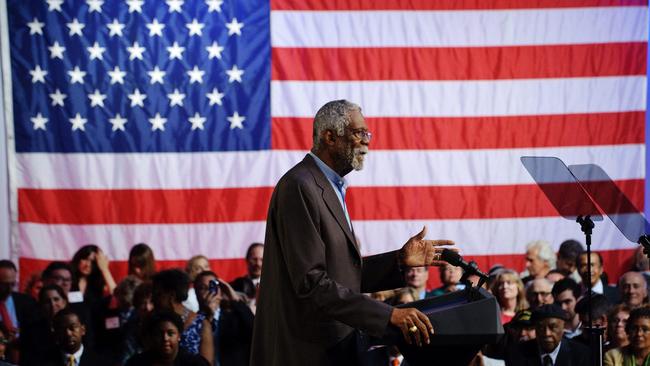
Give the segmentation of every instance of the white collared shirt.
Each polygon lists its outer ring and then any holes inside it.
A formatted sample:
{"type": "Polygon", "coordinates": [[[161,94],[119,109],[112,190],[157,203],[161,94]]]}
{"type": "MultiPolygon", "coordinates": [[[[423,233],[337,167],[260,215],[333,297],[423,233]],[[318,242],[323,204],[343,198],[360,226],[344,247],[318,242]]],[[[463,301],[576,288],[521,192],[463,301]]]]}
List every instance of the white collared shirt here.
{"type": "Polygon", "coordinates": [[[592,291],[598,294],[604,294],[604,286],[601,280],[599,279],[597,283],[592,287],[592,291]]]}
{"type": "Polygon", "coordinates": [[[548,355],[550,356],[553,362],[553,365],[557,364],[556,363],[557,358],[562,342],[560,342],[556,348],[550,353],[542,353],[541,349],[540,352],[540,359],[542,363],[540,364],[544,365],[544,358],[548,355]]]}
{"type": "MultiPolygon", "coordinates": [[[[84,349],[84,347],[82,343],[78,351],[71,355],[75,356],[74,357],[75,366],[78,366],[80,362],[80,359],[83,353],[84,349]]],[[[64,353],[64,364],[67,366],[68,361],[70,354],[66,353],[64,353]]]]}

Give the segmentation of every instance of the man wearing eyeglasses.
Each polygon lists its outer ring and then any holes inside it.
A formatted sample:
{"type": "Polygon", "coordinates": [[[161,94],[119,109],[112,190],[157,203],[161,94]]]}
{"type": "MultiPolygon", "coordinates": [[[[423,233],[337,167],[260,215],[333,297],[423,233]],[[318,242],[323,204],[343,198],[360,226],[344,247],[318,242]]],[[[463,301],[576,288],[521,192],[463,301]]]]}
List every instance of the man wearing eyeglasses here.
{"type": "Polygon", "coordinates": [[[552,304],[554,301],[552,294],[552,288],[553,286],[551,282],[545,278],[539,278],[541,279],[536,279],[529,282],[526,287],[526,298],[530,306],[530,310],[534,310],[542,305],[548,304],[552,304]]]}
{"type": "Polygon", "coordinates": [[[441,245],[454,244],[447,240],[425,240],[426,229],[409,239],[402,249],[378,255],[362,258],[346,204],[347,183],[343,177],[352,171],[362,170],[372,137],[359,106],[342,99],[326,103],[315,115],[313,129],[313,147],[306,157],[281,178],[274,191],[268,211],[263,265],[251,353],[251,365],[301,365],[316,366],[333,364],[338,366],[359,364],[364,350],[364,334],[382,336],[389,326],[399,328],[408,343],[426,345],[433,328],[427,317],[415,309],[397,309],[362,294],[404,286],[402,268],[444,264],[440,261],[441,245]]]}

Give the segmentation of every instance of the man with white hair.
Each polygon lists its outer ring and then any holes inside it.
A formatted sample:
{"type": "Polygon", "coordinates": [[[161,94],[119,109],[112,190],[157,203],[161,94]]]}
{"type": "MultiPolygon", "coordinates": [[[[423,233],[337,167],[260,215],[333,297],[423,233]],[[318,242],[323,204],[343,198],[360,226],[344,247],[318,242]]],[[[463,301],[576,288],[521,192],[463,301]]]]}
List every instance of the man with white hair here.
{"type": "Polygon", "coordinates": [[[648,296],[646,280],[640,272],[631,272],[624,273],[620,278],[618,284],[618,288],[620,292],[620,296],[623,303],[631,309],[634,309],[644,305],[647,301],[647,294],[648,296]]]}
{"type": "Polygon", "coordinates": [[[521,274],[522,280],[525,283],[535,279],[540,279],[545,277],[549,271],[555,268],[556,264],[556,255],[550,244],[547,241],[541,240],[528,243],[526,249],[526,271],[521,274]]]}

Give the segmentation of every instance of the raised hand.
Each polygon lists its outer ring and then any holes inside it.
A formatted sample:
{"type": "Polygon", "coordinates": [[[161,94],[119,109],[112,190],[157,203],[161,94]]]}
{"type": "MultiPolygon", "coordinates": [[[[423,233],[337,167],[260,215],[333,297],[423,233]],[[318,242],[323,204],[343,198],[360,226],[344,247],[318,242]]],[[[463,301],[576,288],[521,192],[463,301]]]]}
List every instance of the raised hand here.
{"type": "MultiPolygon", "coordinates": [[[[423,238],[426,236],[427,229],[425,225],[421,232],[410,238],[401,249],[400,258],[402,266],[410,267],[429,266],[440,266],[447,263],[444,261],[440,260],[442,251],[446,245],[447,246],[454,245],[454,242],[450,240],[427,240],[423,238]]],[[[454,248],[450,248],[453,250],[458,250],[454,248]]]]}

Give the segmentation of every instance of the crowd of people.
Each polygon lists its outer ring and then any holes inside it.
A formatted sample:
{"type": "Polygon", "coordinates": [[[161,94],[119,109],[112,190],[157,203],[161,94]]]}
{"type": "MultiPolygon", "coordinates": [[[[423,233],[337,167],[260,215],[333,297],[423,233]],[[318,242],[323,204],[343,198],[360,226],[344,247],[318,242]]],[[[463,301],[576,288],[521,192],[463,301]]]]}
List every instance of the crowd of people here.
{"type": "MultiPolygon", "coordinates": [[[[99,247],[92,245],[81,247],[69,262],[53,261],[39,274],[33,274],[22,293],[15,292],[17,273],[16,265],[8,260],[0,260],[0,364],[85,366],[118,365],[248,365],[257,294],[262,270],[263,244],[254,242],[246,252],[247,274],[228,283],[218,276],[205,256],[196,256],[189,259],[185,268],[156,271],[155,256],[150,247],[140,242],[131,248],[128,265],[128,276],[116,282],[109,269],[109,260],[99,247]]],[[[541,365],[588,364],[590,341],[584,328],[590,318],[593,325],[603,328],[604,365],[644,365],[650,363],[650,307],[648,303],[648,283],[650,268],[646,255],[639,249],[636,254],[635,266],[619,278],[616,286],[609,285],[600,253],[591,253],[591,268],[588,267],[587,254],[579,241],[567,240],[556,254],[548,242],[538,241],[529,244],[525,255],[526,269],[523,273],[498,265],[490,269],[485,289],[493,294],[499,304],[506,335],[499,344],[486,346],[474,360],[475,364],[522,365],[529,361],[541,365]],[[586,291],[591,291],[591,306],[587,306],[586,291]]],[[[427,290],[429,269],[421,267],[404,269],[404,288],[368,295],[392,305],[402,304],[459,290],[479,281],[469,276],[468,282],[461,283],[462,270],[450,264],[439,268],[441,287],[427,290]]],[[[398,350],[390,349],[389,365],[407,365],[398,350]]]]}

